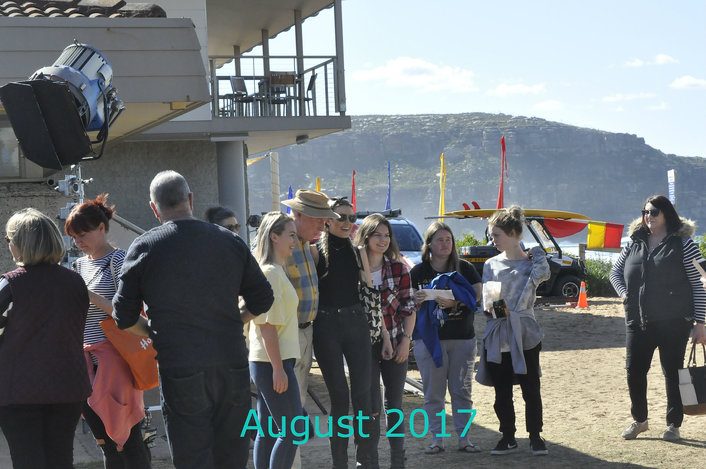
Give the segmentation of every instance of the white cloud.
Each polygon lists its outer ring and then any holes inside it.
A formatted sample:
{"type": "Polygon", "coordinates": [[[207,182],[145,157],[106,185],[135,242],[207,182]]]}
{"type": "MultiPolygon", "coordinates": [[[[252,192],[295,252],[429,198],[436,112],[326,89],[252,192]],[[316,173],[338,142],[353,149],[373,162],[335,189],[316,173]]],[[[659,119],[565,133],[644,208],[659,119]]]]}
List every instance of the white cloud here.
{"type": "Polygon", "coordinates": [[[665,65],[679,63],[679,60],[672,57],[666,54],[661,54],[661,53],[654,56],[652,60],[645,61],[645,60],[637,58],[633,58],[625,62],[624,65],[626,67],[639,67],[657,65],[665,65]]]}
{"type": "Polygon", "coordinates": [[[669,86],[670,88],[679,89],[706,89],[706,79],[700,79],[688,75],[675,79],[669,86]]]}
{"type": "Polygon", "coordinates": [[[405,86],[415,88],[423,92],[437,92],[441,91],[463,93],[478,91],[473,82],[473,71],[460,68],[435,64],[422,59],[407,57],[399,57],[388,61],[385,65],[365,70],[357,70],[351,75],[355,81],[381,82],[391,86],[405,86]]]}
{"type": "Polygon", "coordinates": [[[502,97],[512,95],[517,95],[538,94],[546,91],[544,84],[528,85],[518,83],[514,84],[502,83],[495,88],[486,92],[486,94],[502,97]]]}
{"type": "Polygon", "coordinates": [[[554,100],[549,100],[537,103],[533,107],[534,110],[541,111],[555,111],[563,109],[564,105],[560,101],[554,100]]]}
{"type": "Polygon", "coordinates": [[[615,108],[614,112],[616,112],[620,113],[624,112],[624,108],[621,106],[617,106],[619,107],[615,108]]]}
{"type": "Polygon", "coordinates": [[[663,102],[660,103],[656,105],[651,105],[647,107],[648,110],[653,111],[658,111],[667,110],[669,107],[667,103],[663,101],[663,102]]]}
{"type": "Polygon", "coordinates": [[[602,101],[609,103],[615,102],[636,100],[643,99],[651,99],[657,96],[653,93],[631,93],[625,94],[620,93],[602,98],[602,101]]]}
{"type": "Polygon", "coordinates": [[[676,59],[668,55],[664,54],[657,54],[654,58],[653,63],[656,65],[664,65],[676,63],[680,62],[676,59]]]}

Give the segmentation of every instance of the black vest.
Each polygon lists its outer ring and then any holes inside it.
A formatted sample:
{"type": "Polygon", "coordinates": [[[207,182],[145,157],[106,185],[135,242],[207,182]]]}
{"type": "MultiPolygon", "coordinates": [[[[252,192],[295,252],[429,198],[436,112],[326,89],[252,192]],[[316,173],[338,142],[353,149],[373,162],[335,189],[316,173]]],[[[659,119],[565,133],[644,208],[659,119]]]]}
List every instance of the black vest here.
{"type": "Polygon", "coordinates": [[[633,236],[633,242],[630,247],[630,251],[625,261],[624,276],[627,287],[627,298],[625,302],[626,322],[627,326],[632,328],[643,327],[649,322],[678,319],[689,320],[693,318],[694,310],[692,288],[684,268],[683,259],[683,239],[676,234],[670,234],[649,254],[645,231],[639,230],[633,236]]]}

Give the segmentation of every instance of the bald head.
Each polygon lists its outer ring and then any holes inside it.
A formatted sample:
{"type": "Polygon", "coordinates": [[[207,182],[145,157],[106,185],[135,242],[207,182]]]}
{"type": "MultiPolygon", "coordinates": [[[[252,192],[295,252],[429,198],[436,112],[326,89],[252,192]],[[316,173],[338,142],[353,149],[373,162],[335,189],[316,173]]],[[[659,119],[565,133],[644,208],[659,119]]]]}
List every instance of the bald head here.
{"type": "Polygon", "coordinates": [[[187,211],[191,217],[192,203],[192,194],[184,177],[175,171],[171,170],[167,170],[159,173],[154,177],[150,185],[150,196],[151,202],[156,213],[160,219],[171,218],[178,216],[185,216],[187,211]]]}

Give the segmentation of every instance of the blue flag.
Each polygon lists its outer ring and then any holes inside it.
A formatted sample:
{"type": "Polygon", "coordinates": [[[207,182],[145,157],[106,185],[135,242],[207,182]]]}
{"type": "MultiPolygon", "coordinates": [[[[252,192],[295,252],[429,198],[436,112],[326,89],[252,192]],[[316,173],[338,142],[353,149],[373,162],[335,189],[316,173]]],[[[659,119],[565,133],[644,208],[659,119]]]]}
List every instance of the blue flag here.
{"type": "MultiPolygon", "coordinates": [[[[288,199],[290,199],[290,201],[293,197],[293,194],[291,185],[289,186],[288,195],[288,199]]],[[[287,207],[286,212],[288,214],[292,213],[291,212],[291,208],[289,207],[287,207]]]]}
{"type": "Polygon", "coordinates": [[[388,188],[386,204],[385,210],[390,210],[391,208],[391,174],[390,163],[388,160],[387,164],[388,168],[388,188]]]}

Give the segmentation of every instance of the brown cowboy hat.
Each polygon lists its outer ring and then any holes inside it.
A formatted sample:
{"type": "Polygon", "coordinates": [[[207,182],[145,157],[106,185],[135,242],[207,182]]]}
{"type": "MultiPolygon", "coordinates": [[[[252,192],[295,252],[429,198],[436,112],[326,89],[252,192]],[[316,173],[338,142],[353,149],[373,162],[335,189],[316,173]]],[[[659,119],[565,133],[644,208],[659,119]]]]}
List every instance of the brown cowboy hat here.
{"type": "Polygon", "coordinates": [[[282,204],[291,208],[296,211],[312,218],[326,218],[335,219],[340,218],[338,214],[329,208],[329,199],[324,193],[310,190],[297,190],[294,198],[282,201],[282,204]]]}

